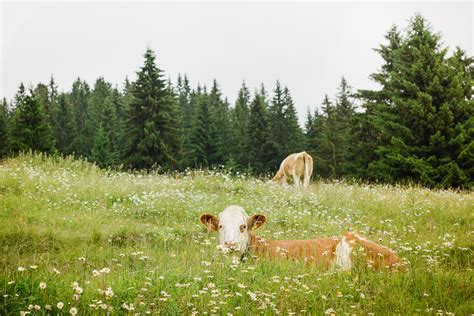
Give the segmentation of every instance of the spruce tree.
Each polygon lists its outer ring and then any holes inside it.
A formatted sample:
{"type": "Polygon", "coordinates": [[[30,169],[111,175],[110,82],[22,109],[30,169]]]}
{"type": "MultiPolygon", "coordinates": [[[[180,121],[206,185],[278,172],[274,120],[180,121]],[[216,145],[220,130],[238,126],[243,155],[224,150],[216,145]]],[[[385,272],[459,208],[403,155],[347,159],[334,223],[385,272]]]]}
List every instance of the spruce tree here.
{"type": "Polygon", "coordinates": [[[192,90],[189,84],[189,80],[186,75],[182,77],[179,73],[177,83],[177,95],[178,103],[182,116],[181,123],[182,121],[182,130],[183,136],[182,147],[182,156],[181,167],[188,167],[192,165],[190,158],[192,152],[191,135],[194,114],[195,104],[195,91],[192,90]]]}
{"type": "Polygon", "coordinates": [[[311,137],[312,127],[314,120],[314,118],[309,107],[307,109],[306,116],[305,127],[304,131],[305,139],[305,146],[308,146],[308,141],[311,137]]]}
{"type": "Polygon", "coordinates": [[[128,144],[127,137],[127,126],[128,114],[130,110],[130,105],[133,98],[131,90],[132,90],[132,86],[127,77],[123,85],[122,93],[116,88],[113,94],[113,102],[115,106],[115,112],[118,122],[116,129],[118,137],[117,152],[117,163],[123,164],[123,158],[127,149],[128,144]]]}
{"type": "Polygon", "coordinates": [[[202,91],[198,86],[198,91],[194,98],[196,103],[195,106],[196,107],[193,119],[190,137],[191,150],[189,159],[190,161],[190,165],[195,168],[208,167],[213,166],[213,158],[216,157],[218,149],[216,141],[217,135],[216,123],[210,102],[209,95],[202,91]]]}
{"type": "Polygon", "coordinates": [[[285,151],[289,154],[303,151],[304,147],[304,135],[303,131],[299,125],[298,120],[298,116],[289,90],[286,86],[283,91],[283,100],[285,105],[284,112],[284,117],[286,124],[287,136],[286,134],[287,139],[285,143],[285,151]]]}
{"type": "MultiPolygon", "coordinates": [[[[104,77],[99,77],[95,82],[94,86],[88,98],[87,113],[87,129],[91,134],[93,139],[95,139],[95,135],[100,125],[104,123],[105,109],[106,105],[106,101],[108,98],[108,112],[112,111],[115,113],[114,109],[112,107],[110,98],[112,94],[112,85],[105,81],[104,77]]],[[[114,114],[108,113],[110,119],[115,121],[114,114]]],[[[106,133],[107,135],[110,131],[110,127],[106,133]]]]}
{"type": "Polygon", "coordinates": [[[151,49],[147,49],[144,55],[144,65],[137,73],[137,79],[133,84],[132,93],[133,97],[130,106],[128,114],[127,127],[128,146],[125,154],[126,165],[135,168],[151,168],[157,165],[166,168],[176,166],[177,162],[175,148],[175,144],[179,143],[179,127],[174,114],[174,107],[166,87],[162,72],[155,64],[155,54],[151,49]]]}
{"type": "Polygon", "coordinates": [[[62,93],[57,96],[53,113],[53,134],[55,139],[55,143],[57,150],[61,153],[65,155],[69,155],[73,154],[75,148],[74,145],[76,141],[77,133],[71,103],[69,99],[69,95],[62,93]]]}
{"type": "Polygon", "coordinates": [[[268,162],[274,159],[277,149],[271,138],[271,131],[268,119],[267,111],[263,96],[257,93],[256,94],[250,106],[250,114],[247,135],[246,154],[247,152],[247,162],[250,170],[257,174],[261,174],[270,171],[271,167],[268,162]]]}
{"type": "Polygon", "coordinates": [[[277,150],[277,155],[269,163],[272,169],[278,168],[281,161],[290,154],[302,151],[304,147],[304,136],[301,127],[299,126],[297,114],[289,89],[286,87],[282,88],[278,80],[277,82],[272,101],[269,107],[269,120],[271,128],[272,140],[277,150]]]}
{"type": "MultiPolygon", "coordinates": [[[[120,122],[118,118],[116,113],[117,105],[118,100],[111,94],[105,98],[103,105],[102,115],[99,123],[99,127],[101,128],[104,135],[107,140],[108,146],[103,148],[108,150],[108,157],[107,161],[104,161],[104,165],[112,165],[118,163],[119,154],[121,153],[119,145],[120,130],[117,128],[120,126],[120,122]]],[[[95,140],[98,136],[97,135],[98,131],[97,129],[95,140]]]]}
{"type": "Polygon", "coordinates": [[[30,90],[28,95],[24,93],[24,88],[20,86],[20,90],[16,98],[17,102],[11,122],[9,142],[9,147],[12,152],[27,151],[29,150],[48,153],[52,152],[54,148],[51,130],[46,120],[46,116],[33,90],[30,90]]]}
{"type": "Polygon", "coordinates": [[[93,143],[93,131],[90,130],[90,125],[88,122],[88,100],[90,93],[90,89],[87,83],[78,78],[73,83],[72,91],[70,95],[70,99],[73,111],[74,123],[76,135],[74,135],[74,142],[73,151],[77,156],[88,157],[93,143]]]}
{"type": "Polygon", "coordinates": [[[99,127],[94,138],[93,146],[91,150],[91,160],[96,163],[99,167],[103,168],[112,165],[113,159],[110,148],[109,137],[101,125],[99,127]]]}
{"type": "Polygon", "coordinates": [[[127,106],[125,92],[122,95],[117,88],[114,88],[110,96],[106,100],[105,105],[110,104],[111,108],[109,112],[105,111],[105,118],[107,121],[107,114],[112,117],[109,121],[113,121],[113,125],[109,123],[110,129],[110,137],[111,147],[113,158],[114,164],[120,164],[125,151],[126,125],[126,121],[127,106]]]}
{"type": "Polygon", "coordinates": [[[185,74],[182,78],[179,73],[177,81],[177,93],[178,103],[181,108],[181,112],[183,113],[183,126],[184,130],[188,131],[190,130],[193,113],[191,101],[191,88],[189,84],[189,80],[185,74]]]}
{"type": "Polygon", "coordinates": [[[369,123],[376,130],[375,141],[375,159],[368,164],[369,177],[386,181],[400,181],[413,180],[428,186],[472,186],[472,177],[469,176],[470,162],[461,162],[464,149],[469,147],[470,139],[462,140],[466,134],[464,126],[469,126],[469,119],[472,115],[472,58],[446,58],[447,49],[441,47],[441,36],[432,32],[431,28],[423,17],[417,15],[411,19],[406,35],[401,36],[392,29],[387,36],[389,44],[382,47],[379,51],[386,63],[380,72],[371,76],[383,87],[378,91],[360,91],[360,95],[365,99],[369,123]],[[462,65],[465,61],[468,67],[460,66],[456,70],[452,70],[454,64],[462,65]]]}
{"type": "Polygon", "coordinates": [[[25,98],[26,98],[26,90],[23,84],[24,83],[20,83],[19,89],[15,95],[14,100],[14,107],[15,109],[20,107],[23,103],[25,98]]]}
{"type": "Polygon", "coordinates": [[[170,80],[168,80],[166,92],[166,98],[167,102],[170,106],[169,111],[169,126],[166,134],[167,136],[166,141],[168,145],[170,150],[173,154],[173,160],[172,167],[177,168],[183,166],[184,135],[183,122],[183,113],[179,103],[177,94],[170,80]]]}
{"type": "Polygon", "coordinates": [[[273,168],[277,168],[278,163],[282,161],[289,153],[287,151],[288,132],[288,128],[287,123],[285,119],[285,102],[283,94],[283,89],[281,86],[279,81],[277,80],[272,101],[268,108],[268,114],[271,132],[271,139],[274,143],[277,151],[277,155],[269,162],[273,168]]]}
{"type": "Polygon", "coordinates": [[[209,95],[209,100],[213,117],[214,117],[215,129],[215,140],[216,150],[215,154],[211,158],[212,164],[218,165],[222,165],[226,163],[228,158],[230,154],[229,141],[230,137],[229,122],[229,112],[228,103],[222,100],[222,95],[216,80],[214,79],[210,94],[209,95]]]}
{"type": "Polygon", "coordinates": [[[336,176],[339,178],[348,175],[351,162],[351,156],[353,151],[351,135],[354,122],[355,111],[355,107],[352,100],[352,90],[343,76],[336,97],[336,141],[336,150],[338,159],[338,167],[336,170],[336,176]]]}
{"type": "Polygon", "coordinates": [[[322,109],[322,116],[315,118],[316,123],[319,123],[317,133],[315,133],[316,140],[316,158],[318,159],[318,163],[314,169],[317,173],[326,178],[333,178],[337,177],[337,172],[339,168],[340,153],[338,149],[339,138],[337,132],[337,112],[336,107],[329,99],[327,95],[326,95],[323,101],[321,109],[322,109]]]}
{"type": "Polygon", "coordinates": [[[250,93],[244,82],[243,82],[238,94],[234,109],[232,110],[231,117],[231,126],[232,136],[231,138],[232,150],[231,150],[233,159],[235,159],[235,163],[238,168],[241,169],[245,168],[245,162],[247,156],[245,150],[246,150],[247,136],[249,117],[249,113],[250,93]]]}
{"type": "Polygon", "coordinates": [[[313,158],[313,176],[326,177],[328,173],[327,170],[327,161],[322,159],[321,156],[323,155],[322,148],[322,138],[323,132],[325,125],[325,118],[319,111],[317,107],[312,115],[308,112],[308,119],[307,123],[312,124],[307,128],[306,135],[306,143],[307,147],[306,150],[313,158]]]}
{"type": "Polygon", "coordinates": [[[52,128],[51,120],[52,122],[53,111],[53,107],[52,102],[50,98],[50,92],[48,86],[42,83],[40,83],[34,88],[34,93],[39,103],[40,107],[41,107],[48,125],[52,128]]]}
{"type": "Polygon", "coordinates": [[[431,138],[431,146],[433,151],[443,148],[444,155],[449,157],[451,161],[439,164],[440,171],[435,180],[443,187],[455,186],[458,187],[474,187],[474,100],[473,96],[474,92],[474,57],[468,57],[465,52],[458,47],[452,56],[447,61],[448,70],[452,79],[447,86],[447,94],[451,102],[445,104],[441,111],[443,120],[441,131],[431,138]]]}
{"type": "Polygon", "coordinates": [[[4,98],[0,104],[0,158],[2,158],[6,156],[8,151],[7,152],[8,136],[8,132],[7,128],[8,124],[8,105],[6,99],[4,98]]]}

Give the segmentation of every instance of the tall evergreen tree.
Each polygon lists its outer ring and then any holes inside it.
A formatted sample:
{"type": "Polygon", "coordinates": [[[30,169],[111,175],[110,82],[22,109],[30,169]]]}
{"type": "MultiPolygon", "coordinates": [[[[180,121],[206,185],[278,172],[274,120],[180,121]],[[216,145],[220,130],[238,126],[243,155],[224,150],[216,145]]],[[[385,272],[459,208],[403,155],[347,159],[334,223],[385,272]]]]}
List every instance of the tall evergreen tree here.
{"type": "Polygon", "coordinates": [[[103,125],[108,127],[110,133],[109,137],[114,164],[119,164],[124,154],[125,148],[126,112],[127,114],[126,91],[123,96],[116,87],[111,91],[111,95],[105,100],[105,106],[104,116],[107,123],[103,125]],[[110,105],[110,110],[106,107],[110,105]]]}
{"type": "Polygon", "coordinates": [[[8,138],[8,132],[7,128],[8,124],[8,105],[6,99],[4,98],[0,104],[0,158],[2,158],[6,156],[8,152],[7,150],[8,138]]]}
{"type": "Polygon", "coordinates": [[[378,91],[359,91],[365,101],[370,123],[376,131],[376,159],[368,165],[369,177],[389,181],[402,181],[411,179],[429,186],[472,186],[472,179],[469,175],[472,163],[460,163],[460,154],[464,148],[469,147],[470,139],[457,138],[457,135],[468,135],[464,127],[469,126],[469,117],[472,117],[472,59],[465,58],[468,67],[461,66],[456,70],[465,69],[460,74],[456,71],[450,71],[451,63],[462,65],[458,58],[446,58],[447,49],[441,47],[441,40],[439,34],[434,34],[424,18],[417,14],[410,22],[406,35],[400,36],[392,30],[388,34],[389,44],[378,50],[386,62],[380,73],[371,76],[383,87],[378,91]]]}
{"type": "Polygon", "coordinates": [[[191,133],[194,116],[195,104],[196,104],[195,99],[195,92],[190,88],[189,80],[186,75],[182,76],[179,73],[177,83],[177,96],[178,102],[182,115],[182,128],[183,138],[182,161],[181,163],[183,167],[187,167],[193,165],[190,158],[192,150],[191,137],[191,133]]]}
{"type": "MultiPolygon", "coordinates": [[[[377,151],[378,143],[387,142],[389,138],[389,133],[383,126],[385,120],[392,121],[392,114],[387,111],[391,102],[389,90],[383,89],[378,91],[366,90],[359,90],[357,97],[363,101],[362,107],[364,111],[355,115],[351,130],[350,141],[352,145],[352,152],[349,156],[350,163],[347,168],[349,175],[359,178],[372,179],[378,178],[369,169],[369,165],[378,159],[377,151]]],[[[398,50],[402,44],[402,35],[396,26],[392,26],[385,36],[387,44],[382,44],[375,51],[383,58],[384,62],[380,72],[372,74],[371,78],[383,86],[390,80],[392,71],[395,71],[396,57],[398,50]]]]}
{"type": "Polygon", "coordinates": [[[50,99],[54,110],[54,104],[59,94],[58,91],[58,87],[52,75],[51,77],[48,85],[49,99],[50,99]]]}
{"type": "Polygon", "coordinates": [[[155,165],[159,165],[167,168],[176,166],[178,153],[175,152],[174,144],[179,143],[179,127],[174,114],[174,106],[167,90],[165,82],[162,78],[162,71],[155,65],[155,53],[150,49],[148,49],[144,55],[145,61],[143,66],[137,73],[138,78],[133,84],[132,92],[133,96],[130,106],[128,118],[128,135],[129,141],[126,153],[126,165],[136,168],[150,168],[155,165]]]}
{"type": "Polygon", "coordinates": [[[288,130],[287,123],[285,119],[285,103],[283,93],[283,89],[281,86],[279,81],[277,80],[272,101],[268,108],[268,114],[271,132],[271,139],[274,143],[277,151],[277,155],[269,162],[273,168],[277,168],[278,163],[282,161],[289,153],[287,152],[288,130]]]}
{"type": "Polygon", "coordinates": [[[282,88],[278,80],[277,82],[272,101],[269,107],[269,119],[272,135],[272,139],[277,149],[277,154],[272,161],[269,162],[273,170],[279,167],[279,163],[288,155],[297,152],[302,151],[304,147],[304,136],[301,127],[299,126],[297,114],[289,89],[286,87],[282,88]]]}
{"type": "Polygon", "coordinates": [[[222,100],[222,95],[216,80],[213,80],[213,85],[210,92],[209,96],[209,100],[211,108],[212,114],[214,117],[215,126],[216,130],[215,138],[216,150],[215,154],[211,158],[212,163],[218,165],[222,165],[226,163],[228,158],[230,154],[229,141],[230,137],[229,122],[229,110],[228,103],[222,100]]]}
{"type": "Polygon", "coordinates": [[[325,178],[331,177],[333,178],[337,177],[337,172],[339,165],[340,154],[337,149],[338,141],[337,126],[337,114],[336,107],[329,99],[326,94],[322,104],[322,114],[315,112],[313,119],[313,127],[312,134],[314,138],[312,142],[311,141],[313,151],[312,152],[315,163],[314,170],[315,173],[325,178]]]}
{"type": "Polygon", "coordinates": [[[177,94],[170,80],[169,79],[166,91],[167,104],[170,104],[169,112],[169,116],[171,120],[171,124],[168,131],[166,141],[169,145],[169,147],[174,156],[174,160],[173,167],[176,168],[183,166],[184,135],[183,122],[183,113],[179,103],[177,94]]]}
{"type": "Polygon", "coordinates": [[[103,168],[109,166],[113,163],[114,158],[112,157],[112,153],[109,141],[109,137],[105,131],[101,124],[98,129],[94,138],[93,146],[91,150],[91,160],[96,163],[99,167],[103,168]]]}
{"type": "Polygon", "coordinates": [[[283,98],[285,106],[284,111],[284,118],[286,123],[287,135],[287,139],[285,149],[286,153],[293,153],[302,151],[304,148],[304,134],[298,122],[298,117],[289,89],[285,86],[283,93],[283,98]]]}
{"type": "Polygon", "coordinates": [[[121,94],[117,88],[113,93],[113,102],[115,106],[115,111],[118,122],[116,129],[118,137],[117,151],[118,155],[118,163],[123,164],[124,161],[123,158],[127,149],[128,144],[127,137],[127,126],[128,114],[130,111],[130,105],[133,98],[132,91],[132,86],[127,77],[123,85],[122,93],[121,94]]]}
{"type": "MultiPolygon", "coordinates": [[[[99,77],[95,82],[94,86],[88,98],[87,113],[87,120],[88,130],[94,139],[99,126],[103,124],[106,109],[107,111],[113,111],[113,114],[107,112],[107,114],[111,120],[115,121],[115,112],[112,106],[110,98],[112,94],[112,85],[105,81],[104,77],[99,77]],[[110,103],[106,105],[106,100],[110,103]],[[108,106],[108,109],[105,107],[108,106]]],[[[107,134],[111,131],[110,130],[105,133],[107,134]]]]}
{"type": "Polygon", "coordinates": [[[42,152],[52,152],[54,148],[52,134],[48,124],[47,125],[46,117],[33,90],[32,89],[28,95],[24,94],[24,90],[21,86],[17,95],[16,100],[22,103],[17,103],[15,108],[10,131],[9,143],[9,147],[12,152],[25,151],[30,150],[42,152]]]}
{"type": "Polygon", "coordinates": [[[191,134],[191,147],[190,158],[192,167],[208,167],[214,164],[213,158],[216,157],[218,149],[216,141],[217,137],[217,131],[214,116],[210,102],[209,95],[204,92],[203,93],[199,87],[197,93],[195,96],[196,107],[193,119],[191,134]]]}
{"type": "Polygon", "coordinates": [[[15,95],[14,100],[14,108],[18,108],[19,106],[23,104],[24,100],[26,97],[26,90],[23,84],[24,83],[20,83],[19,89],[15,95]]]}
{"type": "Polygon", "coordinates": [[[247,135],[249,118],[249,113],[250,93],[244,81],[239,91],[235,106],[231,114],[231,126],[232,134],[231,138],[232,150],[231,150],[233,159],[235,159],[235,163],[240,169],[245,168],[246,152],[247,135]]]}
{"type": "Polygon", "coordinates": [[[309,107],[307,109],[306,115],[305,128],[304,132],[306,140],[305,143],[307,146],[307,139],[311,138],[311,135],[310,137],[312,127],[314,120],[314,118],[309,107]]]}
{"type": "Polygon", "coordinates": [[[247,146],[246,144],[247,160],[248,164],[252,171],[258,174],[264,173],[270,171],[268,162],[274,159],[277,150],[271,139],[271,131],[268,119],[267,111],[263,96],[257,93],[256,94],[250,106],[250,114],[247,135],[247,146]]]}
{"type": "Polygon", "coordinates": [[[351,135],[355,117],[355,107],[352,98],[352,91],[345,78],[343,77],[339,86],[336,98],[336,120],[335,124],[336,132],[336,137],[335,141],[336,145],[336,155],[338,158],[338,167],[335,172],[337,177],[341,177],[346,176],[349,172],[351,161],[352,152],[353,152],[351,135]]]}
{"type": "Polygon", "coordinates": [[[74,135],[75,142],[74,140],[73,152],[78,156],[88,157],[92,146],[93,138],[93,131],[90,130],[90,125],[88,122],[88,100],[90,93],[90,89],[87,83],[78,78],[73,83],[72,91],[70,95],[70,99],[72,107],[74,120],[75,132],[78,134],[74,135]]]}
{"type": "Polygon", "coordinates": [[[180,105],[183,116],[183,127],[186,131],[190,129],[193,113],[191,101],[191,88],[189,84],[189,81],[186,75],[182,77],[179,73],[177,83],[177,90],[178,104],[180,105]]]}
{"type": "Polygon", "coordinates": [[[44,114],[46,120],[48,125],[52,126],[51,122],[53,114],[52,115],[53,110],[53,106],[50,97],[50,92],[48,86],[42,83],[40,83],[34,88],[34,93],[44,114]]]}
{"type": "Polygon", "coordinates": [[[74,145],[76,141],[77,133],[71,103],[67,94],[62,93],[57,96],[54,109],[53,116],[54,119],[52,124],[53,128],[53,134],[55,139],[55,143],[57,150],[61,153],[65,155],[69,155],[73,154],[75,148],[74,145]]]}

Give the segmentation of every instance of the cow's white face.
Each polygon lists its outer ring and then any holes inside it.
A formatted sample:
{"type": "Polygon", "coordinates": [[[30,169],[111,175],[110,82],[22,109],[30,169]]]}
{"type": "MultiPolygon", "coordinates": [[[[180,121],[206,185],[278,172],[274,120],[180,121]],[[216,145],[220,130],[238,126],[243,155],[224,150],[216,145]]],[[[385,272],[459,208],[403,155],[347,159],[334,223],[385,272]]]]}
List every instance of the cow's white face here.
{"type": "Polygon", "coordinates": [[[200,219],[201,223],[207,227],[209,231],[219,231],[219,243],[223,250],[244,252],[248,249],[250,242],[250,232],[259,228],[266,222],[266,217],[263,215],[254,215],[250,217],[248,216],[243,208],[239,206],[229,206],[223,211],[217,217],[211,214],[201,214],[200,219]]]}

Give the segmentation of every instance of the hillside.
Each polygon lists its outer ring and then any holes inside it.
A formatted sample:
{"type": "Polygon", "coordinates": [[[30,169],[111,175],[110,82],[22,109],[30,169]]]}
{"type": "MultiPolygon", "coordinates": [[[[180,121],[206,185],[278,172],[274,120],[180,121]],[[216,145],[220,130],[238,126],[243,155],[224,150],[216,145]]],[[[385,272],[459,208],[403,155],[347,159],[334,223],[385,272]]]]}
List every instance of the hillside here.
{"type": "Polygon", "coordinates": [[[96,310],[135,313],[190,314],[195,313],[248,315],[252,313],[341,314],[440,313],[474,314],[473,290],[474,278],[473,269],[474,196],[473,192],[436,191],[415,187],[314,182],[308,191],[298,191],[291,187],[279,187],[256,179],[216,173],[195,172],[170,176],[151,174],[134,174],[105,171],[83,161],[26,155],[0,162],[0,294],[0,313],[17,315],[21,310],[42,314],[49,304],[53,314],[59,313],[58,303],[63,302],[62,312],[92,313],[96,310]],[[302,262],[288,261],[275,262],[255,259],[244,262],[230,256],[224,256],[217,251],[217,234],[208,234],[197,219],[202,212],[218,213],[231,203],[245,207],[248,214],[262,213],[268,216],[268,222],[258,233],[263,236],[278,239],[298,239],[327,235],[338,235],[347,230],[358,230],[373,240],[390,247],[411,263],[408,272],[373,271],[361,265],[349,273],[318,270],[302,262]]]}

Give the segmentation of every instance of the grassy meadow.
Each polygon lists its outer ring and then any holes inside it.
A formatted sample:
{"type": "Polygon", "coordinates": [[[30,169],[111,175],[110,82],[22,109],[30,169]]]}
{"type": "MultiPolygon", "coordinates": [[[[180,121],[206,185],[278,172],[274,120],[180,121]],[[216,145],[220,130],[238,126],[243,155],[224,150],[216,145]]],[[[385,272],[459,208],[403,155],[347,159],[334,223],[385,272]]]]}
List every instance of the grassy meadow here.
{"type": "Polygon", "coordinates": [[[384,315],[389,314],[468,315],[474,313],[474,284],[473,261],[474,239],[474,192],[437,191],[416,187],[313,182],[307,191],[277,186],[257,179],[214,172],[193,172],[170,175],[136,174],[102,170],[84,161],[27,155],[0,162],[0,315],[35,314],[161,314],[168,315],[189,314],[248,315],[255,314],[310,315],[329,314],[384,315]],[[298,261],[271,261],[255,258],[242,262],[236,257],[222,255],[217,249],[217,233],[208,234],[197,219],[203,211],[216,214],[232,203],[244,207],[248,214],[261,213],[267,215],[268,221],[257,233],[262,236],[275,239],[305,239],[317,236],[340,235],[347,230],[359,231],[371,239],[389,247],[408,260],[410,268],[405,272],[375,271],[359,263],[351,272],[322,271],[298,261]]]}

